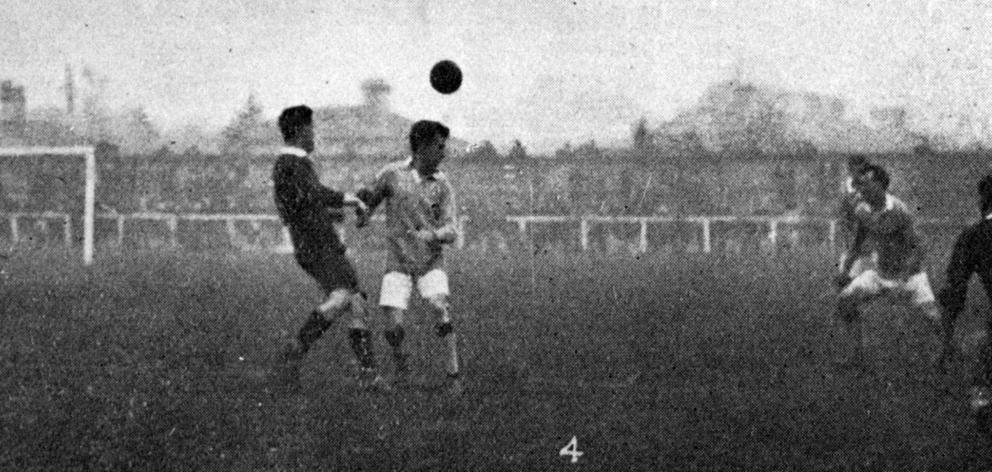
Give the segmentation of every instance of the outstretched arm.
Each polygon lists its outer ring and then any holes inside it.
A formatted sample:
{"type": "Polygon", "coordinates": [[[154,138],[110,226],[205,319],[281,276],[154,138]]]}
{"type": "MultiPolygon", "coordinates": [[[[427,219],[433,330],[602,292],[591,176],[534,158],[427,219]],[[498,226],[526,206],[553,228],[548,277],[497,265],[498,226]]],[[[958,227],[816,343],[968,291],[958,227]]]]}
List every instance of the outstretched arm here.
{"type": "Polygon", "coordinates": [[[317,175],[313,168],[304,161],[297,159],[283,161],[275,177],[276,190],[283,196],[283,200],[292,203],[293,207],[300,208],[340,208],[347,203],[346,194],[333,190],[321,184],[317,175]]]}
{"type": "Polygon", "coordinates": [[[365,226],[368,222],[375,210],[390,194],[389,176],[387,172],[380,172],[371,183],[357,192],[356,197],[364,206],[359,215],[358,227],[365,226]]]}

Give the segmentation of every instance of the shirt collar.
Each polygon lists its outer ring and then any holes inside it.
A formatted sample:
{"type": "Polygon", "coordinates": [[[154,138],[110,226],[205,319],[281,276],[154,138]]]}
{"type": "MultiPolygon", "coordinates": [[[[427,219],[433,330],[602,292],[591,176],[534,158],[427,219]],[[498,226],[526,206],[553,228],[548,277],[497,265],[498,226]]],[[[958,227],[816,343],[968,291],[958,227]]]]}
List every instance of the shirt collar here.
{"type": "Polygon", "coordinates": [[[896,209],[896,201],[897,201],[895,196],[887,193],[885,197],[885,202],[883,210],[876,210],[873,205],[865,201],[860,202],[871,212],[882,211],[890,211],[896,209]]]}
{"type": "Polygon", "coordinates": [[[417,177],[418,183],[423,180],[432,181],[436,180],[436,176],[438,171],[440,170],[436,170],[434,174],[426,176],[421,175],[419,171],[413,166],[413,157],[409,156],[405,162],[405,166],[417,177]]]}
{"type": "Polygon", "coordinates": [[[280,154],[287,154],[292,155],[298,157],[307,157],[309,153],[303,149],[295,146],[282,146],[279,151],[280,154]]]}
{"type": "Polygon", "coordinates": [[[856,189],[854,187],[854,181],[853,177],[847,177],[845,180],[844,185],[844,189],[847,193],[851,194],[856,193],[856,189]]]}

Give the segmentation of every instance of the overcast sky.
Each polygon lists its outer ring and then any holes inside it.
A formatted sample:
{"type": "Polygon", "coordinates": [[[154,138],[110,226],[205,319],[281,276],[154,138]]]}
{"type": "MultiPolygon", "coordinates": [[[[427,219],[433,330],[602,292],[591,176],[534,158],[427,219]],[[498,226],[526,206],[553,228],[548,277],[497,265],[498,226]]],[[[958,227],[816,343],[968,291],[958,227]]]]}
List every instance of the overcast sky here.
{"type": "Polygon", "coordinates": [[[585,1],[410,1],[113,0],[0,0],[0,77],[26,84],[29,106],[64,105],[61,89],[66,61],[80,71],[83,64],[108,77],[114,107],[142,105],[157,122],[166,127],[195,122],[209,127],[224,125],[254,92],[270,117],[283,107],[301,102],[316,106],[360,103],[360,81],[380,76],[393,86],[392,108],[411,118],[440,118],[468,140],[491,139],[501,143],[518,137],[535,149],[552,149],[565,140],[609,142],[628,138],[631,123],[643,114],[653,124],[694,103],[706,87],[739,71],[746,77],[777,86],[833,94],[852,101],[856,108],[903,103],[923,126],[951,128],[963,114],[985,121],[992,99],[992,30],[992,1],[955,0],[793,1],[674,0],[597,2],[585,1]],[[452,96],[441,96],[430,89],[427,78],[431,64],[448,57],[464,68],[464,88],[452,96]]]}

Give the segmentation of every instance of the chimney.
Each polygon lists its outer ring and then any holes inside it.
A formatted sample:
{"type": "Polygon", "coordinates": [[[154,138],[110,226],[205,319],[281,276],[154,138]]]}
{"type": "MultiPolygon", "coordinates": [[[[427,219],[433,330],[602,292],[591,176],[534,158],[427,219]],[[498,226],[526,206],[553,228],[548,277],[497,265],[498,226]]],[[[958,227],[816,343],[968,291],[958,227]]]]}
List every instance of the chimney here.
{"type": "Polygon", "coordinates": [[[64,88],[66,103],[66,114],[70,117],[74,115],[74,89],[73,74],[71,64],[66,63],[65,68],[65,81],[64,88]]]}

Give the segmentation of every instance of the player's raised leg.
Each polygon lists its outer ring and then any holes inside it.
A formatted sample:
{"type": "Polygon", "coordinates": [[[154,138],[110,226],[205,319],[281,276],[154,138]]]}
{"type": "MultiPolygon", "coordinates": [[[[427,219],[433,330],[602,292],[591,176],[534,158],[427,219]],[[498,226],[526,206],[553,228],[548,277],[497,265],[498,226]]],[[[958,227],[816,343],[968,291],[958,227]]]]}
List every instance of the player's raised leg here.
{"type": "Polygon", "coordinates": [[[346,289],[336,289],[329,294],[325,301],[312,311],[303,325],[299,330],[296,337],[287,348],[284,354],[286,361],[292,362],[301,361],[311,347],[344,311],[350,303],[351,292],[346,289]]]}

